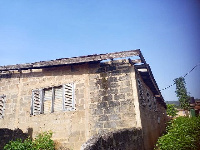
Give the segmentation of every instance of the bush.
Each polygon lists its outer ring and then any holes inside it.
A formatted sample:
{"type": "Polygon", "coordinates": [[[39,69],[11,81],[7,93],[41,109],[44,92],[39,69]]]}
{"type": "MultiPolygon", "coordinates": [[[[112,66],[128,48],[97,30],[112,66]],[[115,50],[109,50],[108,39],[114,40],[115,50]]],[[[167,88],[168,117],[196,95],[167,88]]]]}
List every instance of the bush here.
{"type": "Polygon", "coordinates": [[[4,150],[54,150],[54,143],[52,139],[51,141],[52,133],[53,132],[45,132],[40,134],[32,141],[31,139],[27,138],[27,139],[23,141],[20,139],[15,140],[17,141],[11,141],[7,144],[4,146],[4,150]]]}
{"type": "Polygon", "coordinates": [[[15,141],[11,141],[7,144],[4,146],[4,150],[32,150],[32,141],[29,139],[24,140],[24,141],[23,143],[22,139],[18,139],[15,141]]]}
{"type": "Polygon", "coordinates": [[[200,125],[199,127],[200,121],[200,117],[191,117],[193,118],[185,117],[179,117],[171,121],[167,128],[167,134],[166,134],[159,138],[157,143],[156,145],[158,149],[163,150],[199,150],[200,148],[200,125]]]}
{"type": "Polygon", "coordinates": [[[174,104],[167,104],[167,115],[172,116],[170,117],[175,117],[177,114],[178,110],[176,109],[174,104]]]}
{"type": "Polygon", "coordinates": [[[34,141],[33,142],[34,148],[37,150],[54,150],[54,143],[52,139],[51,141],[52,133],[53,132],[45,132],[43,133],[38,135],[34,141]]]}

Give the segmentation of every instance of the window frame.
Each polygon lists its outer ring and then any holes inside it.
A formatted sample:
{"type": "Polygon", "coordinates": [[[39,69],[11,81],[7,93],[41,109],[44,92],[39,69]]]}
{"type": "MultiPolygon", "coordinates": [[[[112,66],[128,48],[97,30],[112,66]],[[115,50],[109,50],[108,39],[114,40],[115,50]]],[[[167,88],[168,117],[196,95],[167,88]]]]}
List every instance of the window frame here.
{"type": "MultiPolygon", "coordinates": [[[[46,88],[36,89],[32,90],[31,108],[31,115],[45,114],[49,114],[47,113],[44,113],[45,105],[44,107],[45,97],[45,90],[51,89],[52,94],[51,103],[51,111],[48,113],[53,113],[55,112],[55,100],[56,102],[55,95],[56,95],[55,91],[56,88],[61,87],[62,89],[62,110],[61,110],[58,112],[64,111],[70,111],[75,110],[75,87],[74,83],[67,83],[69,84],[65,84],[57,86],[50,87],[46,88]],[[34,96],[36,92],[39,93],[39,104],[36,105],[39,105],[39,109],[35,111],[35,106],[36,100],[34,96]],[[67,93],[68,99],[67,101],[66,98],[66,87],[68,87],[68,94],[69,92],[69,87],[71,87],[71,95],[68,95],[67,93]],[[68,103],[65,102],[68,101],[68,103]],[[71,96],[70,98],[68,97],[71,96]],[[71,105],[70,103],[71,101],[71,105]]],[[[57,112],[59,111],[56,111],[57,112]]]]}
{"type": "Polygon", "coordinates": [[[2,101],[2,110],[0,110],[2,112],[0,116],[0,119],[4,118],[4,114],[5,106],[6,99],[6,95],[1,95],[0,97],[0,101],[2,101]]]}

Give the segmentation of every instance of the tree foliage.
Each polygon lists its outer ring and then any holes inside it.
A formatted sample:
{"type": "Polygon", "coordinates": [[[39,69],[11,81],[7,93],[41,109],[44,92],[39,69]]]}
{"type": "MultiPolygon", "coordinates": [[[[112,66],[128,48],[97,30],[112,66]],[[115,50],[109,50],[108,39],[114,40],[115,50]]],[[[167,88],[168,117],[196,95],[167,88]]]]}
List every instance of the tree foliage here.
{"type": "Polygon", "coordinates": [[[176,85],[176,90],[175,92],[177,96],[180,103],[180,107],[185,110],[188,110],[190,105],[189,104],[189,97],[190,97],[187,92],[185,79],[182,77],[178,77],[180,78],[176,78],[174,81],[174,82],[176,85]]]}
{"type": "Polygon", "coordinates": [[[170,117],[175,117],[177,114],[178,110],[176,109],[174,104],[167,104],[167,115],[172,116],[170,117]]]}

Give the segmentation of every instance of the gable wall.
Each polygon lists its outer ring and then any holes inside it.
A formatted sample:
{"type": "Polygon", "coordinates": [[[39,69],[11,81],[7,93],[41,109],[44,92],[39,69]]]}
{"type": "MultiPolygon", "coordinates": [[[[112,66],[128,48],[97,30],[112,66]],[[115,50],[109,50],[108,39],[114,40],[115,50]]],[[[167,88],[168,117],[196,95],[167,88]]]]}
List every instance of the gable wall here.
{"type": "Polygon", "coordinates": [[[64,140],[68,148],[68,142],[70,147],[74,148],[75,143],[79,145],[85,141],[85,131],[86,127],[85,120],[85,107],[87,92],[85,92],[87,88],[87,65],[77,65],[75,70],[69,66],[44,69],[32,70],[32,73],[30,70],[24,71],[21,73],[14,73],[11,78],[1,78],[0,82],[1,86],[0,94],[6,95],[6,101],[4,114],[5,114],[4,118],[0,120],[0,124],[1,128],[8,128],[12,129],[19,128],[26,132],[28,128],[33,128],[33,137],[41,132],[48,131],[53,131],[53,139],[61,141],[64,140]],[[75,91],[76,99],[76,111],[57,112],[46,114],[42,114],[34,116],[30,115],[31,99],[33,89],[51,87],[74,82],[76,85],[75,91]]]}

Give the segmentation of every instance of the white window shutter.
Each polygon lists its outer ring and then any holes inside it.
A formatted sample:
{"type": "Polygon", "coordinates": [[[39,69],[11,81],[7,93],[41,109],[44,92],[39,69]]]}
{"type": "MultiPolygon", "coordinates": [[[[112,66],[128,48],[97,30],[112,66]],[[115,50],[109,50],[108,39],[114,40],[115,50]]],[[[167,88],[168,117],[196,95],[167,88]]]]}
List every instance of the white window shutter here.
{"type": "Polygon", "coordinates": [[[52,111],[52,88],[48,88],[50,89],[45,89],[44,92],[44,99],[43,106],[44,112],[43,110],[44,114],[51,113],[52,111]]]}
{"type": "Polygon", "coordinates": [[[5,96],[3,95],[4,96],[0,96],[0,119],[4,117],[4,113],[5,101],[5,96]]]}
{"type": "Polygon", "coordinates": [[[74,93],[74,84],[67,84],[63,85],[63,109],[66,110],[71,110],[75,109],[74,93]]]}
{"type": "Polygon", "coordinates": [[[62,111],[63,109],[63,90],[62,86],[57,87],[53,88],[55,89],[55,93],[54,106],[54,112],[62,111]]]}
{"type": "Polygon", "coordinates": [[[37,115],[41,113],[42,113],[42,100],[43,94],[41,93],[43,93],[42,89],[35,89],[37,90],[33,90],[32,93],[32,99],[31,114],[33,115],[37,115]]]}

